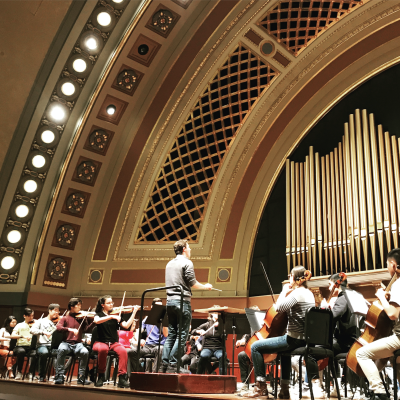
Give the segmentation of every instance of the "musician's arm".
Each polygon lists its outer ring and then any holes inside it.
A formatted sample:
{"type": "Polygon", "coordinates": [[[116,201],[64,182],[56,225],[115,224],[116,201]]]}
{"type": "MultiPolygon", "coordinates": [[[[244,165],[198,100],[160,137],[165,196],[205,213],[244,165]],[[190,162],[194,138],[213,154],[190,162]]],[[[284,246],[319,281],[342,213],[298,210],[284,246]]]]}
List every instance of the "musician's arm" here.
{"type": "Polygon", "coordinates": [[[279,312],[285,312],[291,309],[298,301],[295,295],[295,292],[290,293],[287,297],[285,296],[282,297],[282,292],[276,304],[276,311],[279,312]]]}
{"type": "Polygon", "coordinates": [[[395,320],[398,319],[400,312],[400,306],[397,302],[393,301],[393,297],[390,302],[390,304],[386,298],[386,293],[383,289],[379,289],[376,293],[376,295],[379,299],[386,313],[391,320],[395,320]]]}
{"type": "Polygon", "coordinates": [[[334,324],[346,313],[347,309],[347,303],[346,299],[344,295],[343,295],[339,297],[338,297],[332,310],[334,324]]]}

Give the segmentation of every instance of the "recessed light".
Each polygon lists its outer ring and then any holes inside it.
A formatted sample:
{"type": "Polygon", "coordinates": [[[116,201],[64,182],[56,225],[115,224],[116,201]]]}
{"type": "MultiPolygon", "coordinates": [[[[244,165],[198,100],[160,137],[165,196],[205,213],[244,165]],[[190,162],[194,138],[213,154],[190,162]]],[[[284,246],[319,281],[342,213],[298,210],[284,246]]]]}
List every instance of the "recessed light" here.
{"type": "Polygon", "coordinates": [[[98,43],[96,39],[94,37],[90,37],[86,39],[85,44],[89,50],[94,50],[98,47],[98,43]]]}
{"type": "Polygon", "coordinates": [[[87,64],[85,60],[80,58],[77,58],[72,64],[73,68],[76,72],[80,73],[85,71],[87,67],[87,64]]]}
{"type": "Polygon", "coordinates": [[[40,155],[35,155],[32,159],[32,165],[37,168],[41,168],[46,164],[46,160],[44,156],[40,155]]]}
{"type": "Polygon", "coordinates": [[[19,242],[21,240],[22,236],[20,231],[16,230],[11,230],[7,235],[7,239],[10,243],[14,244],[19,242]]]}
{"type": "Polygon", "coordinates": [[[38,185],[37,184],[34,180],[27,180],[24,184],[23,186],[24,190],[28,193],[34,193],[37,189],[38,185]]]}
{"type": "Polygon", "coordinates": [[[111,17],[109,13],[105,12],[102,12],[97,15],[97,20],[100,25],[105,27],[109,25],[110,25],[111,21],[111,17]]]}
{"type": "Polygon", "coordinates": [[[5,256],[1,261],[1,267],[6,270],[12,269],[14,267],[15,263],[15,261],[14,257],[9,256],[5,256]]]}
{"type": "Polygon", "coordinates": [[[123,2],[125,0],[112,0],[113,2],[118,4],[123,2]]]}
{"type": "Polygon", "coordinates": [[[61,86],[61,90],[64,95],[69,96],[73,95],[75,92],[75,86],[70,82],[66,82],[61,86]]]}
{"type": "Polygon", "coordinates": [[[25,218],[29,213],[29,209],[26,205],[20,204],[22,205],[18,205],[15,210],[15,214],[20,218],[25,218]]]}
{"type": "Polygon", "coordinates": [[[64,119],[66,115],[66,113],[64,109],[61,105],[57,104],[53,106],[50,111],[50,117],[55,121],[60,121],[64,119]]]}
{"type": "Polygon", "coordinates": [[[107,114],[110,115],[114,115],[116,111],[116,107],[113,105],[109,105],[106,109],[107,114]]]}
{"type": "Polygon", "coordinates": [[[149,49],[148,45],[144,44],[143,44],[138,47],[138,53],[141,55],[146,55],[148,53],[149,49]]]}
{"type": "Polygon", "coordinates": [[[48,130],[46,130],[41,133],[41,138],[43,142],[48,144],[53,142],[55,139],[55,135],[52,131],[48,130]]]}

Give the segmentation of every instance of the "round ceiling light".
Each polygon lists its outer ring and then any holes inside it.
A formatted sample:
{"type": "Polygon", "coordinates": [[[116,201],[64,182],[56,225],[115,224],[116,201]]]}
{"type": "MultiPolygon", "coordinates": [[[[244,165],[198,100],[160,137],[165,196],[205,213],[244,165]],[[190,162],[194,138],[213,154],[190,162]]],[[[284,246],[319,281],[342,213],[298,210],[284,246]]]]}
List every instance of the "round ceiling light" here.
{"type": "Polygon", "coordinates": [[[98,42],[95,37],[91,36],[86,39],[85,44],[89,50],[95,50],[98,46],[98,42]]]}
{"type": "Polygon", "coordinates": [[[125,0],[112,0],[113,2],[118,4],[123,2],[125,0]]]}
{"type": "Polygon", "coordinates": [[[61,90],[64,95],[69,96],[73,95],[75,92],[75,86],[70,82],[66,82],[61,86],[61,90]]]}
{"type": "Polygon", "coordinates": [[[15,214],[20,218],[24,218],[29,214],[29,210],[28,206],[24,205],[25,204],[21,204],[17,206],[15,210],[15,214]]]}
{"type": "Polygon", "coordinates": [[[55,121],[61,121],[65,119],[66,115],[66,113],[62,106],[58,104],[57,104],[53,106],[50,111],[50,117],[55,121]]]}
{"type": "Polygon", "coordinates": [[[38,186],[36,181],[32,180],[27,180],[24,184],[23,186],[24,190],[28,193],[33,193],[37,190],[38,186]]]}
{"type": "Polygon", "coordinates": [[[7,270],[12,269],[15,265],[15,261],[14,257],[10,256],[6,256],[3,258],[2,259],[0,264],[3,269],[7,270]]]}
{"type": "Polygon", "coordinates": [[[74,70],[79,73],[80,73],[84,72],[87,68],[87,64],[85,60],[81,58],[79,58],[75,60],[72,65],[74,70]]]}
{"type": "Polygon", "coordinates": [[[21,240],[22,236],[20,231],[16,230],[11,230],[7,235],[7,239],[10,243],[15,244],[19,242],[21,240]]]}
{"type": "Polygon", "coordinates": [[[109,25],[110,25],[111,21],[111,17],[109,13],[106,12],[102,12],[97,15],[97,21],[100,25],[105,27],[109,25]]]}
{"type": "Polygon", "coordinates": [[[46,164],[46,160],[44,156],[40,155],[35,155],[32,159],[32,165],[36,168],[41,168],[46,164]]]}
{"type": "Polygon", "coordinates": [[[43,142],[48,144],[52,143],[55,139],[55,135],[52,131],[48,130],[46,130],[41,133],[41,138],[43,142]]]}
{"type": "Polygon", "coordinates": [[[111,116],[112,115],[114,115],[116,111],[116,107],[113,105],[109,105],[106,109],[107,114],[111,116]]]}

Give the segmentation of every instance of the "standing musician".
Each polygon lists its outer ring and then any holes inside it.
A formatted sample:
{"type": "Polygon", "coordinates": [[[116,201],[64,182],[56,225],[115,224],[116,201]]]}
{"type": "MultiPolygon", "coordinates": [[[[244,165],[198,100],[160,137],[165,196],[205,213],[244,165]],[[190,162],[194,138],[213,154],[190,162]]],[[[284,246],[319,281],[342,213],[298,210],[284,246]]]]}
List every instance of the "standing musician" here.
{"type": "MultiPolygon", "coordinates": [[[[162,357],[163,363],[162,372],[176,372],[176,368],[178,353],[178,336],[179,328],[178,326],[180,317],[182,314],[181,343],[180,355],[183,356],[185,345],[189,330],[191,321],[191,288],[206,290],[211,290],[212,286],[210,283],[203,285],[196,280],[193,264],[190,260],[191,250],[187,240],[178,240],[174,245],[174,251],[177,256],[166,265],[166,286],[175,286],[180,285],[183,289],[183,310],[180,309],[180,291],[176,289],[167,289],[167,313],[169,322],[168,331],[168,336],[164,346],[162,357]]],[[[183,373],[188,372],[182,368],[183,373]]]]}
{"type": "MultiPolygon", "coordinates": [[[[268,394],[263,354],[272,354],[280,352],[287,352],[306,345],[304,330],[305,318],[306,311],[311,307],[315,307],[315,299],[313,293],[307,288],[306,277],[306,269],[302,266],[294,267],[289,275],[290,283],[284,286],[275,306],[278,313],[288,312],[288,321],[287,334],[282,336],[258,340],[251,345],[251,352],[256,378],[256,384],[251,392],[246,393],[242,396],[252,398],[262,396],[268,396],[268,394]],[[296,282],[304,280],[300,285],[293,289],[296,282]]],[[[282,356],[281,361],[281,389],[279,395],[279,399],[290,399],[289,385],[290,381],[291,360],[289,356],[282,356]]],[[[314,359],[308,358],[308,368],[313,379],[318,377],[318,369],[317,364],[314,359]]]]}
{"type": "MultiPolygon", "coordinates": [[[[11,338],[11,334],[14,328],[17,324],[17,318],[11,315],[4,320],[3,326],[0,330],[0,357],[6,359],[9,354],[9,350],[11,338]]],[[[13,361],[13,357],[10,356],[7,361],[5,368],[7,368],[8,378],[14,378],[12,369],[13,361]]]]}
{"type": "MultiPolygon", "coordinates": [[[[17,370],[18,370],[15,380],[22,380],[22,373],[25,355],[29,351],[31,343],[32,335],[30,332],[31,325],[33,321],[34,315],[34,311],[28,307],[24,309],[24,321],[16,325],[13,330],[12,334],[10,338],[13,339],[17,339],[16,347],[14,349],[13,353],[17,358],[17,370]]],[[[28,378],[33,379],[35,371],[35,364],[33,361],[30,366],[28,378]]]]}
{"type": "Polygon", "coordinates": [[[99,298],[96,307],[96,315],[94,318],[94,322],[97,326],[97,330],[98,336],[97,340],[93,345],[93,350],[98,351],[98,370],[99,374],[98,379],[94,386],[99,387],[103,386],[105,379],[106,362],[108,351],[111,350],[117,353],[119,359],[118,368],[118,374],[119,378],[118,383],[118,387],[123,388],[128,388],[129,384],[127,374],[127,363],[128,357],[126,348],[121,344],[119,342],[118,329],[120,325],[125,329],[129,329],[135,317],[137,309],[135,309],[128,321],[121,321],[120,315],[110,315],[114,304],[111,296],[106,295],[99,298]]]}
{"type": "Polygon", "coordinates": [[[38,335],[37,350],[38,361],[39,377],[39,382],[44,382],[45,380],[47,358],[49,357],[51,350],[50,348],[52,339],[52,335],[56,328],[56,324],[53,322],[58,319],[59,315],[59,304],[52,303],[48,307],[48,316],[45,318],[41,318],[34,323],[29,332],[33,335],[38,335]]]}
{"type": "Polygon", "coordinates": [[[67,333],[66,341],[64,341],[59,345],[55,371],[56,369],[55,384],[64,384],[65,363],[65,359],[71,352],[80,359],[78,375],[78,384],[89,385],[90,381],[85,380],[85,373],[88,362],[89,355],[89,351],[82,342],[82,334],[87,331],[92,327],[84,317],[83,320],[77,319],[77,315],[81,312],[82,302],[79,298],[74,297],[70,299],[67,307],[68,311],[66,315],[61,318],[56,327],[58,331],[67,333]]]}
{"type": "MultiPolygon", "coordinates": [[[[391,336],[380,339],[365,345],[356,351],[357,360],[361,368],[368,380],[370,385],[370,389],[374,392],[373,400],[389,400],[386,394],[384,386],[380,378],[378,367],[374,361],[387,358],[392,356],[394,351],[400,349],[400,323],[399,319],[400,309],[400,279],[397,279],[392,286],[390,292],[390,298],[388,302],[384,289],[378,289],[376,296],[380,301],[383,308],[390,320],[394,321],[393,332],[391,336]]],[[[400,247],[389,252],[387,256],[387,267],[391,277],[400,273],[400,247]]],[[[397,371],[397,378],[400,380],[399,368],[397,371]]]]}

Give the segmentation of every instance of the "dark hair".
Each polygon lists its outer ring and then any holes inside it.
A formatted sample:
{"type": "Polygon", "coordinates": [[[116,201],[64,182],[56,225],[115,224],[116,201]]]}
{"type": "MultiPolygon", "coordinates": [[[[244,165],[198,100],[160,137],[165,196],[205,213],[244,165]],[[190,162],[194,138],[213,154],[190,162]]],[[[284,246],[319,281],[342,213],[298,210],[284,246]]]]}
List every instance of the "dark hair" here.
{"type": "Polygon", "coordinates": [[[397,263],[397,268],[399,268],[400,266],[400,248],[397,248],[390,251],[387,256],[387,260],[392,260],[397,263]]]}
{"type": "Polygon", "coordinates": [[[60,305],[56,303],[51,303],[48,307],[48,311],[51,311],[57,308],[60,308],[60,305]]]}
{"type": "Polygon", "coordinates": [[[30,316],[33,312],[33,310],[31,308],[27,307],[24,309],[24,311],[23,315],[26,316],[30,316]]]}
{"type": "MultiPolygon", "coordinates": [[[[335,274],[331,275],[329,279],[330,281],[335,282],[339,280],[340,278],[339,272],[335,274]]],[[[346,279],[342,281],[340,287],[345,288],[349,287],[348,286],[348,284],[347,277],[346,279]]]]}
{"type": "Polygon", "coordinates": [[[112,298],[113,297],[109,295],[105,295],[99,298],[98,297],[98,301],[96,307],[95,312],[98,313],[102,311],[103,311],[103,309],[102,305],[106,304],[105,303],[105,300],[108,299],[112,298]]]}
{"type": "Polygon", "coordinates": [[[183,253],[183,249],[187,247],[188,241],[185,239],[181,239],[183,240],[178,240],[174,245],[174,251],[176,255],[182,254],[183,253]]]}
{"type": "Polygon", "coordinates": [[[152,308],[155,304],[155,303],[160,302],[162,302],[162,299],[160,298],[154,298],[152,302],[152,306],[151,304],[152,308]]]}
{"type": "Polygon", "coordinates": [[[69,311],[73,307],[74,307],[78,304],[82,304],[82,300],[80,298],[74,297],[70,299],[67,307],[69,311]]]}
{"type": "Polygon", "coordinates": [[[3,324],[3,328],[10,334],[12,333],[13,328],[11,328],[10,324],[13,320],[17,320],[15,316],[11,315],[5,319],[5,320],[3,324]]]}
{"type": "MultiPolygon", "coordinates": [[[[306,269],[302,266],[297,266],[292,269],[291,274],[293,275],[294,281],[298,281],[299,279],[304,278],[306,269]]],[[[306,281],[301,284],[305,287],[307,287],[307,283],[306,281]]]]}

